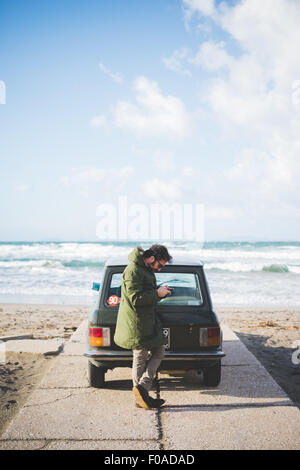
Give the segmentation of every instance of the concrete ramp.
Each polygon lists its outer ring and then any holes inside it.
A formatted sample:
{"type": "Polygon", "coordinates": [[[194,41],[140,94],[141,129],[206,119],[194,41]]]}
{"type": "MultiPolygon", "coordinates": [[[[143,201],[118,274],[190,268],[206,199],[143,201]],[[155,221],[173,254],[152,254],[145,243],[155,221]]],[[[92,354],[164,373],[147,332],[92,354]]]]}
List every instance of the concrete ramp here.
{"type": "Polygon", "coordinates": [[[226,355],[222,363],[222,381],[216,389],[204,386],[200,375],[189,373],[182,377],[160,374],[158,388],[151,395],[159,395],[166,400],[166,406],[159,410],[147,411],[135,408],[132,391],[131,368],[120,368],[106,373],[106,389],[94,389],[89,387],[87,377],[87,358],[82,356],[85,349],[85,334],[88,322],[83,322],[57,358],[53,360],[53,366],[7,429],[0,439],[0,449],[48,449],[157,450],[248,449],[300,449],[300,412],[269,374],[229,328],[224,326],[224,348],[226,355]]]}

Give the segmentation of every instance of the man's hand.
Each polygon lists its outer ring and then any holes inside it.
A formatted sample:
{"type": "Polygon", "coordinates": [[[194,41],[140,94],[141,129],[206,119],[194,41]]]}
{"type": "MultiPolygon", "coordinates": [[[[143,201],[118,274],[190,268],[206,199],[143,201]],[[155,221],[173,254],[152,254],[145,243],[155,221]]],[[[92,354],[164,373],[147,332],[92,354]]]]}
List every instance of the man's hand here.
{"type": "Polygon", "coordinates": [[[171,295],[171,290],[173,290],[174,289],[167,286],[162,286],[157,289],[158,296],[163,298],[164,297],[167,295],[171,295]]]}

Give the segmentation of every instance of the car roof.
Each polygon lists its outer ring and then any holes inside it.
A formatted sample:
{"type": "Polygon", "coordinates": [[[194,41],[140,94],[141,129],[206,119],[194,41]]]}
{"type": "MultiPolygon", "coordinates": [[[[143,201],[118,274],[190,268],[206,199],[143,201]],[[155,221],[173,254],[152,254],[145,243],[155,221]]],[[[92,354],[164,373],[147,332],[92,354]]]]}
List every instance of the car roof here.
{"type": "MultiPolygon", "coordinates": [[[[199,260],[195,260],[194,258],[185,256],[175,256],[177,257],[173,257],[172,262],[166,264],[166,268],[168,266],[203,266],[203,261],[199,260]]],[[[128,257],[124,256],[119,256],[117,257],[112,257],[106,260],[105,265],[106,266],[127,266],[129,263],[128,257]]]]}

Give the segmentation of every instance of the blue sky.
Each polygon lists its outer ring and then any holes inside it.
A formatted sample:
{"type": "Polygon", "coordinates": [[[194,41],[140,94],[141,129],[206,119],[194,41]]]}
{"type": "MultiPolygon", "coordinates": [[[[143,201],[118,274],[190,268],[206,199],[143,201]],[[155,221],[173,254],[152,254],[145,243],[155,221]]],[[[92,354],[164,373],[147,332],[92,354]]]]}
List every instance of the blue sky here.
{"type": "Polygon", "coordinates": [[[117,203],[119,197],[126,195],[129,203],[137,202],[148,205],[155,203],[203,203],[205,210],[205,237],[210,240],[251,239],[299,239],[300,219],[298,181],[300,140],[300,67],[298,58],[300,4],[291,0],[269,0],[252,0],[217,2],[210,0],[123,0],[17,1],[0,0],[0,78],[6,89],[6,103],[0,105],[1,240],[96,240],[97,208],[102,203],[117,203]]]}

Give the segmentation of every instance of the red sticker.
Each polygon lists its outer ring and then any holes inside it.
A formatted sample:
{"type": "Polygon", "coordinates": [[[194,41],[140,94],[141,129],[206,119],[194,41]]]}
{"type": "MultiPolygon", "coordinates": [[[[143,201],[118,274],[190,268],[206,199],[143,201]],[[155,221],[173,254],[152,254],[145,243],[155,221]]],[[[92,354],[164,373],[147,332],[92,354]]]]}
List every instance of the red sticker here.
{"type": "Polygon", "coordinates": [[[120,300],[118,296],[117,295],[113,295],[109,297],[107,301],[108,304],[111,305],[116,305],[118,304],[120,300]]]}

